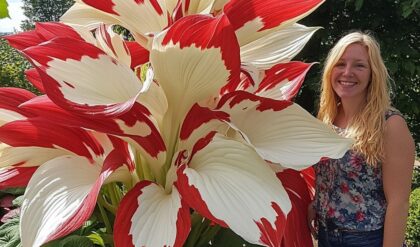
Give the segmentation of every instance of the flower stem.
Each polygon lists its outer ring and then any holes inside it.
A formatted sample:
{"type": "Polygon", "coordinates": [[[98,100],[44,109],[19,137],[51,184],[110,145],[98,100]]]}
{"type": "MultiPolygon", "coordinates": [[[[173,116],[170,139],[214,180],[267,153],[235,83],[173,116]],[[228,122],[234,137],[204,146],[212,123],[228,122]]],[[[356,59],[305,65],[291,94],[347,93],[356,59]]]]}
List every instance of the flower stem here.
{"type": "Polygon", "coordinates": [[[210,241],[214,238],[221,228],[219,225],[213,225],[209,224],[207,228],[201,234],[197,244],[195,245],[198,246],[207,246],[210,241]]]}
{"type": "Polygon", "coordinates": [[[193,213],[191,216],[191,230],[187,239],[184,245],[184,247],[195,247],[197,242],[199,241],[201,233],[203,229],[206,225],[206,223],[203,217],[200,215],[196,213],[193,213]]]}
{"type": "Polygon", "coordinates": [[[111,205],[115,207],[117,207],[119,205],[118,194],[117,196],[118,192],[116,190],[117,185],[115,183],[111,183],[106,185],[107,191],[107,193],[111,201],[111,205]]]}
{"type": "Polygon", "coordinates": [[[103,208],[104,208],[115,215],[116,213],[117,206],[115,206],[106,201],[105,199],[100,196],[99,198],[98,196],[98,203],[100,203],[103,208]]]}
{"type": "MultiPolygon", "coordinates": [[[[97,204],[102,218],[106,228],[106,232],[110,234],[112,234],[113,230],[110,222],[106,212],[102,204],[101,199],[100,201],[99,199],[97,204]]],[[[101,196],[98,197],[101,198],[101,196]]]]}

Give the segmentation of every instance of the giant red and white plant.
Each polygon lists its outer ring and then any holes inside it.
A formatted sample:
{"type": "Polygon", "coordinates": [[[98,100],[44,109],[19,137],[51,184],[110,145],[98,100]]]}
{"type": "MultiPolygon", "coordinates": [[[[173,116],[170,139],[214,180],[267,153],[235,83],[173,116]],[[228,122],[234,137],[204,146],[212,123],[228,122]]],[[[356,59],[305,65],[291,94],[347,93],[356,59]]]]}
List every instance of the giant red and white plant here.
{"type": "Polygon", "coordinates": [[[248,242],[268,246],[307,246],[308,240],[297,233],[308,231],[302,220],[309,195],[302,174],[288,169],[301,170],[310,166],[324,157],[341,158],[352,142],[340,137],[290,100],[296,95],[311,65],[290,60],[299,52],[315,30],[296,23],[321,4],[321,0],[230,0],[109,0],[103,1],[79,0],[62,18],[63,23],[41,23],[32,31],[7,37],[11,45],[18,49],[32,62],[34,69],[27,71],[27,77],[44,95],[36,96],[22,89],[0,88],[0,186],[27,186],[21,217],[21,234],[23,247],[36,247],[74,231],[92,214],[102,185],[120,180],[131,188],[118,206],[114,227],[115,246],[182,246],[191,230],[190,212],[194,211],[223,227],[228,227],[248,242]],[[130,31],[137,42],[125,42],[109,28],[117,23],[130,31]]]}

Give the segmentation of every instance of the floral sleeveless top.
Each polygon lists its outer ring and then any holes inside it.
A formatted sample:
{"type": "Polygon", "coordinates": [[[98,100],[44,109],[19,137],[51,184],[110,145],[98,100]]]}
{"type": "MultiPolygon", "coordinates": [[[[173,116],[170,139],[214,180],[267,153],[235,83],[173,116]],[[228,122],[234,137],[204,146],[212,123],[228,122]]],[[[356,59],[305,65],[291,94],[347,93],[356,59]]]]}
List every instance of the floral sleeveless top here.
{"type": "MultiPolygon", "coordinates": [[[[380,163],[375,167],[367,164],[362,154],[349,150],[341,159],[330,159],[322,160],[314,166],[316,175],[316,192],[314,206],[316,209],[318,220],[324,227],[331,228],[340,228],[364,231],[376,230],[383,227],[386,209],[386,202],[383,189],[382,176],[382,168],[380,163]]],[[[402,115],[397,110],[393,109],[386,112],[386,119],[393,115],[402,115]]],[[[343,135],[345,129],[333,126],[337,133],[343,135]]]]}

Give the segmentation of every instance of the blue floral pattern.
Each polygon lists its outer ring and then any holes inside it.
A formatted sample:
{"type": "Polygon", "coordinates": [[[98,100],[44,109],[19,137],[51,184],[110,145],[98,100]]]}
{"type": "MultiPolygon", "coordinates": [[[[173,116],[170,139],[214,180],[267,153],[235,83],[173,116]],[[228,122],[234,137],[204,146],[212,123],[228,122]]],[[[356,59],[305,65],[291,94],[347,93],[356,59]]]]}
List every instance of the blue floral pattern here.
{"type": "MultiPolygon", "coordinates": [[[[314,205],[316,209],[318,220],[322,225],[329,227],[349,229],[364,231],[376,230],[383,227],[386,208],[386,201],[383,190],[382,177],[382,168],[380,163],[375,166],[368,165],[364,159],[363,155],[353,150],[349,150],[341,159],[326,159],[321,161],[314,166],[316,174],[316,193],[314,205]]],[[[396,110],[393,109],[386,112],[386,119],[393,115],[402,115],[396,110]]],[[[343,135],[346,130],[333,126],[337,133],[343,135]]]]}

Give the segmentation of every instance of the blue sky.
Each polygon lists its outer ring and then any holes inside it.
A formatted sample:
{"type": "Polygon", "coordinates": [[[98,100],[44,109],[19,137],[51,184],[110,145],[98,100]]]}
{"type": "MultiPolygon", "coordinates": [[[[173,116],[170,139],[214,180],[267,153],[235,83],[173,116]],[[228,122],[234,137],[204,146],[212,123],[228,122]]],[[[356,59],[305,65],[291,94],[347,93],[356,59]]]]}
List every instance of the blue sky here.
{"type": "Polygon", "coordinates": [[[22,0],[6,0],[9,6],[8,7],[10,18],[0,19],[0,33],[3,32],[12,32],[16,29],[18,31],[20,31],[20,22],[26,18],[23,14],[23,10],[21,9],[22,5],[23,5],[22,0]]]}

